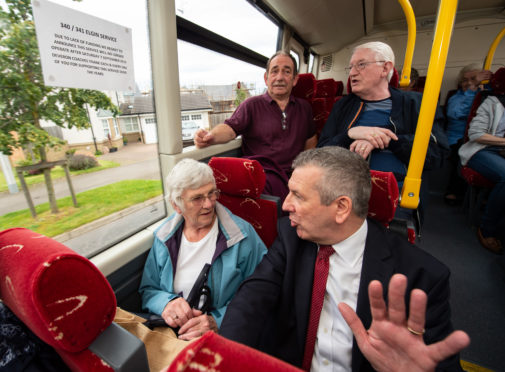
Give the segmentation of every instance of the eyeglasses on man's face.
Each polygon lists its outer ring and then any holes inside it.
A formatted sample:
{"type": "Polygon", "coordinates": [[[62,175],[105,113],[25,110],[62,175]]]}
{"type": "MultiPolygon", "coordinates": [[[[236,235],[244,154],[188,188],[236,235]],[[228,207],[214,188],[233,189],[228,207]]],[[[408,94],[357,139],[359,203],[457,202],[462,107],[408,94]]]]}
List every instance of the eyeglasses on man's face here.
{"type": "Polygon", "coordinates": [[[209,199],[209,201],[214,202],[218,199],[220,195],[220,189],[216,189],[211,191],[206,195],[200,194],[202,195],[197,195],[187,199],[180,197],[179,198],[186,201],[196,207],[201,207],[204,203],[206,199],[209,199]]]}
{"type": "Polygon", "coordinates": [[[365,69],[368,65],[376,63],[384,63],[387,61],[382,60],[380,61],[362,61],[355,64],[350,65],[344,69],[348,75],[352,69],[353,68],[354,68],[358,71],[361,71],[365,69]]]}

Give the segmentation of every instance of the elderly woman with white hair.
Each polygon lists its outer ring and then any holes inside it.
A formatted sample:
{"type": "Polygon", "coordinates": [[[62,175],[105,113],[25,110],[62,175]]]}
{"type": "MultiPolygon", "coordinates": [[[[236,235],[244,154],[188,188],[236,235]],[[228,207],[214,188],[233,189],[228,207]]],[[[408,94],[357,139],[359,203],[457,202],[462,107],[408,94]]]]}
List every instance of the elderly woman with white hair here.
{"type": "Polygon", "coordinates": [[[172,170],[166,179],[167,197],[175,211],[154,233],[154,242],[146,262],[139,291],[142,297],[142,308],[150,313],[160,315],[171,328],[179,328],[178,334],[180,339],[189,340],[200,336],[208,330],[217,331],[223,318],[228,305],[242,281],[251,274],[266,252],[266,247],[250,224],[234,215],[217,201],[219,194],[211,168],[206,164],[190,159],[183,159],[172,170]],[[206,313],[189,306],[188,297],[205,264],[211,264],[206,285],[210,290],[210,310],[206,313]]]}
{"type": "Polygon", "coordinates": [[[459,158],[458,151],[463,142],[467,121],[475,96],[480,89],[480,85],[483,80],[490,80],[492,73],[488,70],[482,70],[478,64],[470,64],[463,67],[459,72],[457,78],[458,89],[455,94],[450,97],[447,103],[446,111],[447,121],[447,127],[446,132],[451,152],[449,159],[450,161],[450,178],[444,198],[445,202],[450,205],[455,205],[462,202],[466,189],[466,182],[459,176],[458,171],[459,158]]]}

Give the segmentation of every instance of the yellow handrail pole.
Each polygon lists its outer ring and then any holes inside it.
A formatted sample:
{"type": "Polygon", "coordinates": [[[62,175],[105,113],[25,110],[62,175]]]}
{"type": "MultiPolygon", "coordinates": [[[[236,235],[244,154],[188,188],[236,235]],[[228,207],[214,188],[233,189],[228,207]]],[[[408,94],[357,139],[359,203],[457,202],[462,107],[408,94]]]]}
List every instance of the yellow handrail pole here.
{"type": "Polygon", "coordinates": [[[410,83],[410,79],[411,69],[416,39],[416,25],[415,16],[411,5],[408,0],[398,0],[404,12],[405,16],[407,20],[408,30],[408,35],[406,51],[399,84],[400,87],[407,87],[410,83]]]}
{"type": "Polygon", "coordinates": [[[437,20],[425,87],[418,120],[414,141],[406,177],[402,188],[400,206],[411,209],[417,208],[419,201],[419,195],[421,183],[421,177],[429,142],[439,94],[446,62],[450,42],[457,8],[457,0],[441,0],[438,11],[437,20]]]}
{"type": "MultiPolygon", "coordinates": [[[[484,67],[482,67],[486,70],[490,70],[494,56],[494,54],[501,40],[505,35],[505,27],[504,27],[497,36],[491,45],[485,60],[484,67]]],[[[481,83],[485,84],[489,83],[489,80],[486,80],[481,83]]]]}

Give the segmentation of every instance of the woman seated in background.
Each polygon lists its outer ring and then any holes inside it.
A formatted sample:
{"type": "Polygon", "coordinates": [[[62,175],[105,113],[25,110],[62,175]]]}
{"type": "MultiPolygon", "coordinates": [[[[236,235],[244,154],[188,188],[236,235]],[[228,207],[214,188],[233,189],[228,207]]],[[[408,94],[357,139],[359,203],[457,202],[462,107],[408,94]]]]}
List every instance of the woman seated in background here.
{"type": "Polygon", "coordinates": [[[448,101],[446,109],[446,114],[448,123],[446,132],[451,151],[450,158],[450,174],[449,183],[444,197],[446,202],[451,205],[456,205],[462,201],[466,188],[466,183],[458,174],[458,166],[459,162],[458,151],[463,141],[468,116],[470,112],[472,104],[476,94],[480,88],[481,81],[490,79],[492,74],[491,71],[483,70],[476,64],[471,64],[462,68],[458,75],[458,90],[448,101]]]}
{"type": "Polygon", "coordinates": [[[489,195],[485,211],[481,219],[477,234],[482,246],[496,254],[503,254],[503,244],[497,237],[499,222],[505,215],[505,110],[504,106],[505,96],[490,96],[484,100],[470,124],[468,134],[470,141],[461,146],[459,152],[461,162],[495,183],[489,195]]]}
{"type": "Polygon", "coordinates": [[[266,252],[266,247],[254,229],[249,223],[234,215],[217,201],[219,195],[212,169],[206,164],[190,159],[182,159],[172,170],[166,179],[167,197],[175,211],[154,233],[154,242],[146,261],[139,291],[141,295],[143,310],[161,316],[170,327],[178,329],[179,339],[190,340],[200,336],[208,330],[217,331],[220,325],[228,305],[242,281],[251,275],[266,252]],[[207,313],[194,309],[200,306],[190,306],[188,297],[205,264],[211,264],[206,285],[210,290],[210,305],[207,313]]]}

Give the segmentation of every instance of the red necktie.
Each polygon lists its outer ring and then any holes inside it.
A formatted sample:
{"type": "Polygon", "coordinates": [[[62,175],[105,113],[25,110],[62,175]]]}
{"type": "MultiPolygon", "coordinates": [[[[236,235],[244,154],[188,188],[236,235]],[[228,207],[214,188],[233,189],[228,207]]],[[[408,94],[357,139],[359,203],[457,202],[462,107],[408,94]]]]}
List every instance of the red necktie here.
{"type": "Polygon", "coordinates": [[[335,252],[332,246],[322,245],[319,249],[315,264],[310,315],[308,326],[304,355],[302,367],[306,372],[310,370],[315,344],[321,311],[324,300],[324,296],[326,289],[326,285],[329,269],[329,257],[335,252]]]}

